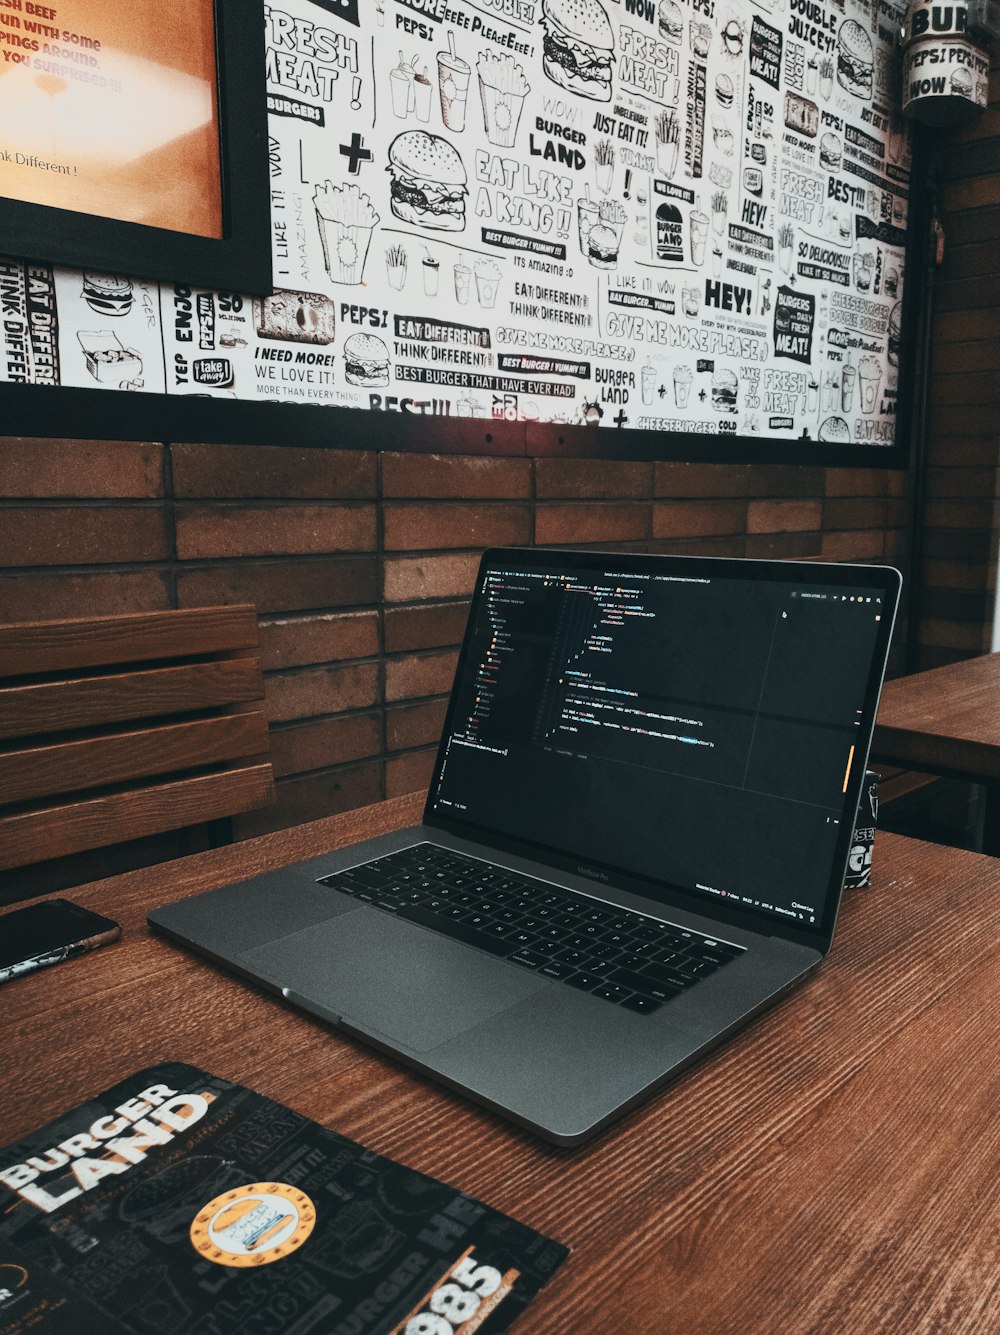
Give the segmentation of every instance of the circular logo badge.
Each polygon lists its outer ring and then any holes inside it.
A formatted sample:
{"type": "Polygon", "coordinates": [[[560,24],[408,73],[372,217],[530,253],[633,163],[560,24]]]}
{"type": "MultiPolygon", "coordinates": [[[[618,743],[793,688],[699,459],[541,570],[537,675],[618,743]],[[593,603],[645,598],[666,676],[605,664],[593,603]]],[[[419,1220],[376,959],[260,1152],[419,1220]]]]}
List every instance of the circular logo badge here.
{"type": "Polygon", "coordinates": [[[253,1267],[272,1263],[297,1250],[310,1236],[315,1226],[316,1214],[312,1201],[304,1192],[282,1183],[251,1183],[229,1191],[212,1199],[199,1211],[190,1228],[190,1241],[201,1256],[220,1265],[240,1267],[253,1267]]]}
{"type": "Polygon", "coordinates": [[[0,1303],[10,1297],[28,1281],[28,1271],[22,1266],[15,1263],[1,1263],[0,1268],[0,1303]]]}

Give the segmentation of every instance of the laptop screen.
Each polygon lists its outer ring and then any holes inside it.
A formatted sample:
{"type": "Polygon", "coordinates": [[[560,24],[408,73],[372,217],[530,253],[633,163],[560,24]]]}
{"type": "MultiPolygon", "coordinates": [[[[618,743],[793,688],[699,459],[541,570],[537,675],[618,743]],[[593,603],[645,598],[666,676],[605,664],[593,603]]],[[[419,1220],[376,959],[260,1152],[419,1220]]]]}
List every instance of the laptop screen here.
{"type": "Polygon", "coordinates": [[[526,843],[584,865],[590,875],[619,871],[808,931],[822,928],[842,823],[852,818],[858,789],[897,596],[896,572],[862,567],[500,551],[485,556],[429,798],[428,815],[526,843]]]}

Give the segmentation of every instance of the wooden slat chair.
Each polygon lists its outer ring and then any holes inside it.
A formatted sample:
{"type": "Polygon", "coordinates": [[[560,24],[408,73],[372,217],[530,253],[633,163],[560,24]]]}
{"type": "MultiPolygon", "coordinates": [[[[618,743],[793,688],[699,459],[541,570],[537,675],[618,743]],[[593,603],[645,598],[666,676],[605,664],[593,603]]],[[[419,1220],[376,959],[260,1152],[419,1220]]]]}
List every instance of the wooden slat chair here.
{"type": "Polygon", "coordinates": [[[249,605],[19,623],[0,627],[0,869],[16,868],[227,817],[265,805],[275,798],[265,713],[255,705],[264,695],[255,609],[249,605]]]}

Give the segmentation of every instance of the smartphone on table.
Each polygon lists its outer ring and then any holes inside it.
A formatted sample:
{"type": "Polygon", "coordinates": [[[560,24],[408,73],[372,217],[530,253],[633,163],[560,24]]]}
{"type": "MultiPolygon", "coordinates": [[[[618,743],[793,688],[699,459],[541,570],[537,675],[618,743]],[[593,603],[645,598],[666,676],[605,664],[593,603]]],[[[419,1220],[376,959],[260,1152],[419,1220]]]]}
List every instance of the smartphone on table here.
{"type": "Polygon", "coordinates": [[[0,915],[0,983],[90,951],[115,940],[121,935],[121,926],[116,922],[65,899],[56,898],[44,901],[0,915]]]}

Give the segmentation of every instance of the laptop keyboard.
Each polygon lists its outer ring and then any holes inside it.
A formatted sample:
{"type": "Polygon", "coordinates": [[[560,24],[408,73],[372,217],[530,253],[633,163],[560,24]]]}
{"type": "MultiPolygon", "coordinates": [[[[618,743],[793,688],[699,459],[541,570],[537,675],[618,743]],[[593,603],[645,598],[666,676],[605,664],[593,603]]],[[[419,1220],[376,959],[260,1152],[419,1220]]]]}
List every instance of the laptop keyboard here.
{"type": "Polygon", "coordinates": [[[512,874],[509,870],[426,842],[326,877],[320,882],[392,914],[640,1014],[649,1014],[744,952],[742,948],[643,915],[562,892],[545,882],[512,874]]]}

